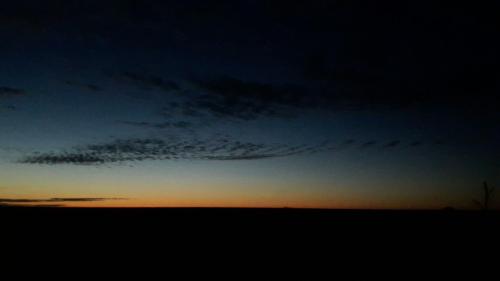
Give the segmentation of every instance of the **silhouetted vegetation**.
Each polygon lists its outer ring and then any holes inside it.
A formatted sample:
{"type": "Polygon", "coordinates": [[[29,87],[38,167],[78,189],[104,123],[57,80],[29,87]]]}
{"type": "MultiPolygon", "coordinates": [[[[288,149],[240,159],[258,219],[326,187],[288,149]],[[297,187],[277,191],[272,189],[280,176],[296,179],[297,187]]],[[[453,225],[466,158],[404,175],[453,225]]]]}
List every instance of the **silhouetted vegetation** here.
{"type": "Polygon", "coordinates": [[[484,182],[483,183],[483,189],[484,195],[483,193],[483,198],[482,202],[478,200],[474,200],[474,203],[479,206],[482,210],[489,210],[491,201],[492,200],[492,196],[494,192],[495,188],[493,187],[489,187],[486,181],[484,182]]]}

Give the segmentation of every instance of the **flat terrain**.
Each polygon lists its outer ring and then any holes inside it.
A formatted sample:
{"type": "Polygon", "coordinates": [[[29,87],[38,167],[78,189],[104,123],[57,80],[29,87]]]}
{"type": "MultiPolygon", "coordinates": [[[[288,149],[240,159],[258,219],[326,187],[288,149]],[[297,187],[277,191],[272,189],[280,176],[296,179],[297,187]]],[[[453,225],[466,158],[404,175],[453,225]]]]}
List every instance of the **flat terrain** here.
{"type": "Polygon", "coordinates": [[[393,248],[402,253],[426,252],[446,253],[457,252],[459,257],[465,249],[487,251],[498,244],[500,212],[462,211],[401,211],[290,209],[187,208],[49,208],[27,207],[1,207],[0,212],[0,237],[7,247],[23,247],[24,251],[43,248],[37,251],[86,252],[92,254],[110,252],[121,253],[126,257],[130,251],[156,251],[166,255],[176,247],[186,253],[186,247],[197,250],[209,248],[206,252],[217,252],[225,248],[240,254],[251,251],[277,253],[307,251],[314,253],[321,251],[325,254],[339,255],[339,250],[357,256],[359,251],[375,253],[387,252],[388,248],[393,248]]]}
{"type": "Polygon", "coordinates": [[[63,227],[67,229],[127,229],[133,227],[161,231],[171,231],[181,228],[194,228],[206,231],[216,231],[220,229],[243,229],[254,230],[264,228],[270,230],[302,230],[306,228],[311,230],[342,231],[357,230],[366,228],[373,232],[380,230],[391,229],[401,231],[419,231],[456,230],[473,229],[482,230],[495,227],[500,221],[500,213],[496,211],[485,212],[477,211],[455,211],[439,210],[435,211],[367,210],[294,209],[290,208],[275,209],[247,208],[51,208],[29,207],[1,207],[0,212],[0,217],[4,225],[9,224],[20,224],[24,227],[63,227]]]}

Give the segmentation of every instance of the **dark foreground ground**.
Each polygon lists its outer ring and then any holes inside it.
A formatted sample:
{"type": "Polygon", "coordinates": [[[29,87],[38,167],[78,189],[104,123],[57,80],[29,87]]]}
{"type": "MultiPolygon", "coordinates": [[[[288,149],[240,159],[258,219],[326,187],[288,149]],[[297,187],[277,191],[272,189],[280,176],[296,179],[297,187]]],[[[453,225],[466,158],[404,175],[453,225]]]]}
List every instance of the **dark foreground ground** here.
{"type": "MultiPolygon", "coordinates": [[[[407,258],[412,257],[421,260],[414,264],[420,266],[420,262],[435,259],[439,265],[450,257],[454,259],[488,257],[492,254],[497,255],[500,242],[500,212],[462,211],[379,211],[355,210],[191,208],[119,208],[115,209],[85,208],[68,208],[0,207],[0,239],[4,256],[20,256],[22,264],[26,258],[35,257],[35,262],[46,261],[58,265],[53,258],[74,264],[74,257],[84,257],[87,261],[106,265],[129,260],[161,263],[161,268],[169,265],[166,260],[172,258],[189,264],[195,259],[202,263],[213,261],[218,255],[241,265],[240,258],[245,257],[256,262],[267,259],[272,266],[283,260],[300,260],[299,265],[305,260],[318,259],[333,265],[336,258],[346,259],[356,265],[361,258],[371,264],[378,261],[392,265],[381,258],[389,255],[393,261],[408,263],[407,258]]],[[[256,267],[254,263],[242,263],[247,266],[256,267]]],[[[128,268],[121,265],[121,271],[127,272],[128,268]]]]}
{"type": "Polygon", "coordinates": [[[132,233],[171,234],[187,232],[203,234],[218,233],[254,233],[258,235],[275,232],[312,234],[357,235],[361,233],[381,234],[388,233],[433,235],[439,233],[452,233],[456,234],[465,232],[486,233],[496,232],[500,222],[500,212],[494,211],[487,212],[475,211],[410,211],[388,210],[381,211],[367,210],[331,210],[309,209],[255,209],[221,208],[49,208],[27,207],[0,207],[0,219],[5,230],[14,229],[22,229],[39,232],[56,229],[67,232],[74,231],[105,234],[111,232],[132,233]]]}
{"type": "Polygon", "coordinates": [[[273,260],[275,255],[293,258],[305,251],[310,255],[299,255],[303,258],[315,256],[335,257],[348,255],[359,257],[367,254],[376,255],[389,252],[397,261],[398,256],[418,256],[417,253],[442,259],[441,254],[459,258],[470,252],[481,255],[489,253],[500,246],[500,213],[475,211],[391,211],[292,209],[239,209],[217,208],[74,208],[0,207],[0,239],[4,248],[14,247],[16,253],[24,257],[26,253],[55,253],[62,257],[71,253],[86,253],[106,260],[109,254],[127,259],[135,251],[134,258],[149,257],[152,251],[163,257],[174,256],[171,252],[182,253],[191,259],[201,252],[207,254],[204,259],[213,259],[212,254],[225,250],[225,257],[231,259],[232,255],[241,256],[253,254],[273,260]]]}

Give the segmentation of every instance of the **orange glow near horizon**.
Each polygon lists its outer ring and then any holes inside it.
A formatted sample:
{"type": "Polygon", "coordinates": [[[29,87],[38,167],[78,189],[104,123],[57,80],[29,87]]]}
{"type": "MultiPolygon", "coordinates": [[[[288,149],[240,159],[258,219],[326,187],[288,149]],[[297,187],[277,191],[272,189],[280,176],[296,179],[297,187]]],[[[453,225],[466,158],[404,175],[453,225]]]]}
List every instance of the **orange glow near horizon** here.
{"type": "Polygon", "coordinates": [[[96,201],[69,202],[17,203],[9,204],[12,206],[40,206],[61,205],[57,207],[72,208],[170,208],[293,208],[316,209],[436,209],[440,208],[440,204],[432,205],[427,205],[424,207],[408,205],[401,205],[401,202],[371,202],[360,200],[331,200],[316,198],[317,199],[310,198],[309,200],[302,198],[275,200],[262,200],[245,198],[223,199],[200,199],[174,198],[144,198],[142,199],[108,200],[96,201]]]}
{"type": "Polygon", "coordinates": [[[100,184],[90,185],[83,183],[72,185],[70,189],[63,183],[55,184],[47,187],[40,185],[35,188],[30,185],[11,185],[7,188],[0,189],[0,198],[9,199],[43,200],[39,202],[0,202],[0,205],[21,206],[40,206],[57,205],[57,207],[109,208],[235,208],[306,208],[329,209],[441,209],[447,206],[456,206],[460,208],[471,208],[459,197],[455,201],[443,202],[438,194],[431,193],[424,196],[414,196],[397,192],[375,192],[371,190],[366,191],[356,186],[333,186],[319,183],[314,185],[292,184],[267,184],[251,185],[244,183],[209,183],[203,184],[190,182],[186,183],[166,185],[160,184],[143,185],[137,189],[135,183],[123,183],[104,186],[100,184]],[[49,198],[101,198],[105,200],[93,201],[50,201],[49,198]],[[111,198],[125,198],[122,200],[116,200],[111,198]]]}

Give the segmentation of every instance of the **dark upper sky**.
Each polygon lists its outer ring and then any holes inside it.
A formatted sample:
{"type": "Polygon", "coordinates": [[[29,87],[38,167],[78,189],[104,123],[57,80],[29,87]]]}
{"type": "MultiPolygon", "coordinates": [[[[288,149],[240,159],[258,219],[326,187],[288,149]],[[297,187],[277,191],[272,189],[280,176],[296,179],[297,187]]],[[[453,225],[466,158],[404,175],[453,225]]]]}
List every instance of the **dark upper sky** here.
{"type": "Polygon", "coordinates": [[[60,200],[68,203],[143,206],[289,206],[387,208],[430,208],[451,205],[468,207],[484,179],[498,185],[500,168],[499,40],[498,3],[441,4],[436,1],[213,1],[21,1],[4,2],[0,15],[0,125],[2,129],[0,140],[0,203],[15,200],[53,203],[50,198],[89,198],[98,200],[60,200]]]}

